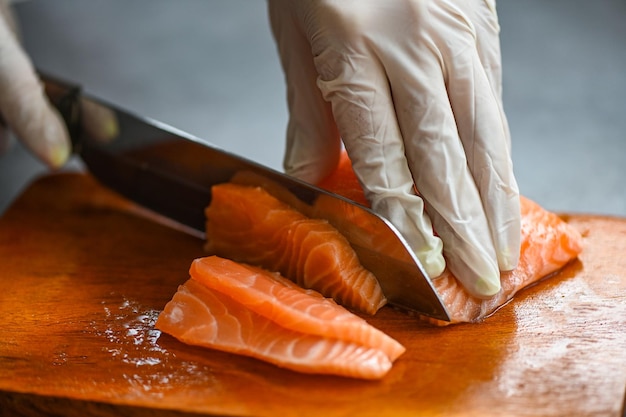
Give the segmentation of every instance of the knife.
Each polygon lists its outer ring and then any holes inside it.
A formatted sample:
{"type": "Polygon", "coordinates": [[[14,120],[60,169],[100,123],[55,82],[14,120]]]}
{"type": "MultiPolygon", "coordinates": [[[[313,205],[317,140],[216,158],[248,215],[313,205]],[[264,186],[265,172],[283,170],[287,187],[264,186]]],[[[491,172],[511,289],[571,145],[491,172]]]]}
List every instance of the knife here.
{"type": "Polygon", "coordinates": [[[95,97],[83,93],[79,85],[45,74],[39,73],[48,97],[61,114],[68,128],[72,142],[74,153],[80,157],[89,171],[98,181],[129,199],[156,213],[195,230],[203,235],[205,231],[205,208],[211,203],[211,186],[231,181],[263,186],[269,192],[310,217],[325,219],[346,237],[356,252],[362,264],[376,276],[389,303],[397,307],[445,321],[450,320],[446,309],[419,261],[405,240],[391,223],[368,208],[320,188],[221,149],[182,131],[152,119],[135,115],[95,97]],[[117,131],[113,138],[104,141],[82,122],[81,110],[89,106],[105,110],[117,123],[117,131]]]}

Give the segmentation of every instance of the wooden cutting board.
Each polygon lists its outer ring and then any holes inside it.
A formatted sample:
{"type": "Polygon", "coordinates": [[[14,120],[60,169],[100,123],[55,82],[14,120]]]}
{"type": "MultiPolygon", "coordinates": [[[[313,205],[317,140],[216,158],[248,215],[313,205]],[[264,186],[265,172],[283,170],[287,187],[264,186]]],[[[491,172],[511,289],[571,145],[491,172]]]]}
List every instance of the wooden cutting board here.
{"type": "Polygon", "coordinates": [[[34,182],[0,219],[0,415],[128,416],[205,414],[248,416],[416,416],[622,416],[626,372],[626,219],[590,216],[570,216],[568,220],[585,234],[585,248],[581,257],[558,274],[519,294],[513,301],[482,323],[436,328],[386,306],[370,322],[406,345],[407,351],[383,380],[371,382],[338,377],[296,374],[250,358],[186,346],[152,328],[158,313],[188,276],[188,268],[193,258],[203,256],[202,239],[166,224],[97,184],[89,175],[71,173],[46,176],[34,182]]]}

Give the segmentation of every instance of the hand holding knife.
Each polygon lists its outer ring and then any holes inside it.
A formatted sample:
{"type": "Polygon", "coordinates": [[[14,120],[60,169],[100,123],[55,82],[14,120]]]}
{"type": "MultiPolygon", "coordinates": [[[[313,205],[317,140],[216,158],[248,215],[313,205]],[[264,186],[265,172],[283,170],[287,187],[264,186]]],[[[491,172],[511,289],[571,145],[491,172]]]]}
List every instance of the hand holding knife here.
{"type": "Polygon", "coordinates": [[[202,233],[205,227],[204,209],[211,203],[211,186],[238,178],[286,195],[308,216],[326,219],[350,241],[364,266],[375,274],[391,304],[442,320],[449,320],[448,314],[421,265],[403,238],[390,222],[363,206],[307,183],[220,149],[177,129],[154,120],[138,117],[98,99],[83,94],[78,86],[41,74],[48,95],[63,117],[70,133],[74,153],[80,156],[92,175],[105,185],[147,208],[202,233]],[[106,115],[105,129],[94,129],[99,124],[93,122],[95,112],[106,115]]]}

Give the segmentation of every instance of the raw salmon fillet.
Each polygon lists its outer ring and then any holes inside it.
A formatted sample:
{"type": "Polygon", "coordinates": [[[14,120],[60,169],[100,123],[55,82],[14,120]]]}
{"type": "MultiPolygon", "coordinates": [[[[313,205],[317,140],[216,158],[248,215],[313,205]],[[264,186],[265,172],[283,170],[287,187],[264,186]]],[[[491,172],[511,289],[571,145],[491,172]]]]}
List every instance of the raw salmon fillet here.
{"type": "Polygon", "coordinates": [[[393,362],[406,350],[402,345],[333,301],[312,290],[306,290],[275,273],[215,256],[193,260],[190,270],[190,279],[179,288],[157,319],[156,328],[186,343],[254,357],[288,369],[308,373],[332,374],[367,379],[379,379],[388,372],[393,362]]]}
{"type": "MultiPolygon", "coordinates": [[[[522,289],[557,271],[565,265],[576,258],[583,248],[582,237],[578,231],[555,214],[548,211],[521,195],[520,200],[522,221],[521,226],[522,240],[519,265],[514,271],[501,273],[501,291],[493,297],[487,300],[475,298],[468,294],[458,280],[446,269],[441,276],[432,281],[451,317],[451,323],[432,319],[427,320],[438,325],[462,322],[476,322],[488,316],[512,299],[514,295],[522,289]]],[[[352,199],[364,205],[369,205],[354,173],[348,155],[343,151],[337,170],[319,184],[323,188],[352,199]]]]}
{"type": "MultiPolygon", "coordinates": [[[[479,299],[468,294],[452,274],[447,269],[443,275],[432,281],[437,291],[451,315],[451,322],[471,322],[478,321],[488,316],[505,304],[520,290],[557,271],[570,261],[576,258],[582,250],[582,238],[579,232],[556,215],[544,209],[529,199],[521,197],[522,231],[522,241],[520,259],[517,268],[512,271],[501,273],[501,291],[488,300],[479,299]]],[[[430,319],[434,324],[443,325],[448,323],[430,319]]]]}
{"type": "Polygon", "coordinates": [[[363,312],[373,314],[387,302],[375,276],[362,266],[355,252],[345,237],[326,221],[307,217],[298,211],[274,197],[262,188],[225,182],[212,188],[212,200],[205,212],[207,220],[206,227],[207,244],[206,249],[208,253],[262,267],[268,270],[279,272],[302,287],[313,289],[349,308],[363,312]]]}

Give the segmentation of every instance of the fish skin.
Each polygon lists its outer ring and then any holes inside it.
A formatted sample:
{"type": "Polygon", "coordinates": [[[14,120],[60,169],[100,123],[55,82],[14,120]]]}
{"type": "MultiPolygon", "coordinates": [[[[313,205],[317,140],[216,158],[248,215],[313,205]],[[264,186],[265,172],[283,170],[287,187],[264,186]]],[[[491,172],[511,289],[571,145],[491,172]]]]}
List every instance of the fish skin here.
{"type": "Polygon", "coordinates": [[[331,374],[364,379],[380,379],[391,369],[393,361],[406,350],[403,346],[334,302],[311,290],[304,290],[279,275],[216,257],[207,257],[194,261],[190,270],[191,278],[180,286],[157,319],[156,328],[175,337],[183,343],[211,348],[257,358],[288,369],[306,373],[331,374]],[[375,337],[366,338],[367,345],[350,340],[356,332],[346,329],[352,326],[375,337]],[[300,316],[284,328],[285,318],[280,316],[281,311],[293,314],[300,311],[300,316]],[[249,303],[261,292],[267,295],[264,300],[256,302],[254,306],[249,303]],[[233,281],[234,285],[219,283],[215,275],[221,269],[221,281],[233,281]],[[214,266],[213,271],[207,271],[206,265],[214,266]],[[303,304],[315,307],[302,309],[303,304]],[[217,291],[216,287],[229,293],[217,291]],[[336,322],[332,317],[340,317],[336,322]],[[327,331],[322,332],[324,324],[327,331]]]}
{"type": "Polygon", "coordinates": [[[212,187],[212,201],[205,211],[207,219],[206,228],[207,242],[205,248],[208,253],[276,271],[305,288],[313,289],[349,308],[369,314],[375,314],[387,301],[375,276],[362,266],[356,254],[345,237],[325,220],[309,218],[271,195],[261,187],[224,183],[212,187]]]}

